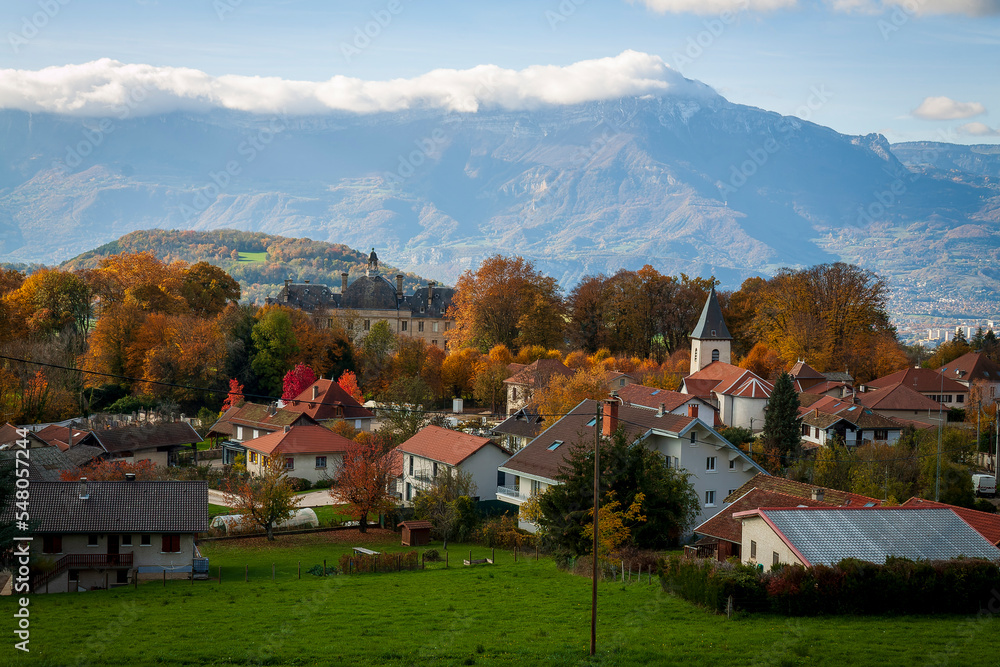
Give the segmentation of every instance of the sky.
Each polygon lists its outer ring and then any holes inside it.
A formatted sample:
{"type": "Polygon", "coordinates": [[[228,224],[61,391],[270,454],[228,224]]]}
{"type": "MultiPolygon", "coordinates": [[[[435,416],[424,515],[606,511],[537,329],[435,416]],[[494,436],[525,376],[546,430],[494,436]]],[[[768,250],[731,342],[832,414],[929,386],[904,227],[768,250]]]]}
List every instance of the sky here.
{"type": "Polygon", "coordinates": [[[975,143],[1000,143],[1000,0],[510,0],[500,3],[411,0],[338,1],[328,0],[5,0],[0,9],[0,107],[94,115],[106,112],[140,87],[153,112],[221,106],[262,112],[320,113],[330,108],[366,112],[424,104],[469,110],[486,103],[518,108],[672,90],[696,94],[704,88],[684,82],[683,77],[703,82],[731,101],[805,118],[848,134],[883,133],[891,142],[923,140],[975,143]],[[492,83],[483,94],[484,76],[492,83]]]}

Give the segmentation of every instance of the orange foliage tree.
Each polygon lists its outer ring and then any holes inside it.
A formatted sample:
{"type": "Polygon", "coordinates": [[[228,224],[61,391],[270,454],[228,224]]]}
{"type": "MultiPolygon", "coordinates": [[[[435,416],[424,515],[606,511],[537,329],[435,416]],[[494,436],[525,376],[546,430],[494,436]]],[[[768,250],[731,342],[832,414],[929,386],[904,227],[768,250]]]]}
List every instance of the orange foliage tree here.
{"type": "Polygon", "coordinates": [[[381,514],[392,510],[396,504],[395,483],[397,474],[401,469],[401,456],[397,450],[388,448],[388,443],[377,436],[366,433],[364,438],[344,454],[342,463],[333,476],[333,484],[330,491],[335,501],[348,503],[347,511],[359,521],[359,532],[366,533],[369,515],[374,513],[381,514]]]}
{"type": "Polygon", "coordinates": [[[338,385],[359,403],[363,403],[364,399],[363,395],[358,385],[356,375],[353,371],[347,370],[342,373],[338,380],[338,385]]]}
{"type": "Polygon", "coordinates": [[[156,467],[152,461],[146,460],[131,462],[119,459],[95,461],[70,471],[63,471],[60,475],[61,481],[74,481],[84,478],[93,481],[124,481],[126,473],[134,474],[136,480],[145,481],[158,479],[156,467]]]}
{"type": "Polygon", "coordinates": [[[242,405],[244,402],[244,398],[243,394],[244,386],[234,378],[229,380],[229,391],[225,400],[222,405],[222,412],[224,412],[232,407],[242,405]]]}

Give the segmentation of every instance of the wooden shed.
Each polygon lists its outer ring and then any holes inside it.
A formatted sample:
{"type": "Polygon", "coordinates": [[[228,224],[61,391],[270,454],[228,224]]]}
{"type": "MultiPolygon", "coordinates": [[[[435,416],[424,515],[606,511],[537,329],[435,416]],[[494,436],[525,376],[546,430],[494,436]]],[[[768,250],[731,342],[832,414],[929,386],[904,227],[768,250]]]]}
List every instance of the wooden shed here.
{"type": "Polygon", "coordinates": [[[398,526],[402,528],[402,546],[423,546],[429,544],[432,525],[429,521],[410,520],[399,523],[398,526]]]}

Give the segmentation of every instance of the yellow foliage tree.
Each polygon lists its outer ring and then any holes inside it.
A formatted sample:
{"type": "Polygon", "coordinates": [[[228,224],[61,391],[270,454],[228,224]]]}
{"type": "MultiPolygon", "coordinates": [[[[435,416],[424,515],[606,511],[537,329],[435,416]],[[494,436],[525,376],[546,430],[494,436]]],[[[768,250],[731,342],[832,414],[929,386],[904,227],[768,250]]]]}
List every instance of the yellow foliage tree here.
{"type": "MultiPolygon", "coordinates": [[[[646,517],[642,512],[642,504],[645,497],[643,493],[637,493],[632,503],[627,509],[623,509],[620,503],[615,497],[614,492],[610,492],[599,510],[598,543],[598,558],[603,561],[609,560],[610,556],[630,539],[632,527],[646,521],[646,517]]],[[[593,508],[589,513],[591,520],[584,529],[584,536],[592,542],[594,534],[593,508]]]]}

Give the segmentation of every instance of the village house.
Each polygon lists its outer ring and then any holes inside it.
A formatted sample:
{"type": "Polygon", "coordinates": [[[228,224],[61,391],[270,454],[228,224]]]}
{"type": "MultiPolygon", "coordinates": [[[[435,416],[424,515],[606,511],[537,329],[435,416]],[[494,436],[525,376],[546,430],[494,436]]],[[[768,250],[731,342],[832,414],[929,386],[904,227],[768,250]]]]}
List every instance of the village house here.
{"type": "Polygon", "coordinates": [[[278,407],[289,411],[304,413],[321,425],[330,426],[337,422],[346,422],[358,431],[370,431],[374,415],[371,411],[364,407],[332,379],[318,379],[294,398],[287,402],[279,400],[278,407]]]}
{"type": "Polygon", "coordinates": [[[508,365],[508,371],[512,375],[503,381],[507,388],[507,416],[512,415],[530,403],[535,392],[548,386],[553,377],[559,375],[567,377],[572,376],[574,371],[557,359],[539,359],[529,365],[513,364],[508,365]]]}
{"type": "Polygon", "coordinates": [[[545,419],[537,413],[537,411],[528,407],[523,407],[492,429],[492,433],[500,437],[503,444],[510,452],[515,452],[521,449],[537,436],[544,428],[545,419]]]}
{"type": "Polygon", "coordinates": [[[925,428],[947,420],[947,408],[942,404],[914,390],[911,386],[901,383],[896,383],[879,388],[854,394],[853,399],[859,404],[882,416],[891,418],[901,423],[911,425],[917,428],[925,428]]]}
{"type": "Polygon", "coordinates": [[[424,340],[427,344],[447,350],[447,334],[454,324],[454,318],[448,315],[455,293],[454,289],[439,286],[433,281],[409,295],[403,293],[403,274],[395,275],[395,285],[379,273],[379,261],[373,249],[365,276],[359,277],[349,284],[347,273],[342,273],[339,293],[323,284],[295,283],[286,280],[276,299],[267,298],[267,304],[275,303],[299,309],[309,315],[318,328],[343,327],[355,343],[365,336],[375,322],[386,320],[394,334],[424,340]]]}
{"type": "Polygon", "coordinates": [[[247,402],[240,406],[234,406],[226,410],[216,423],[211,427],[206,437],[221,440],[219,444],[223,451],[222,464],[227,465],[233,464],[239,456],[247,456],[247,451],[243,443],[270,433],[283,430],[287,426],[293,426],[318,423],[314,419],[304,412],[278,408],[276,404],[266,405],[247,402]]]}
{"type": "MultiPolygon", "coordinates": [[[[35,593],[77,591],[126,585],[136,578],[186,578],[192,575],[196,535],[208,530],[208,489],[206,481],[127,481],[33,482],[31,488],[32,520],[37,523],[31,544],[32,556],[48,565],[33,575],[32,588],[35,593]]],[[[4,512],[9,519],[14,509],[8,506],[4,512]]]]}
{"type": "Polygon", "coordinates": [[[679,415],[687,415],[691,406],[695,407],[702,421],[709,422],[715,427],[722,426],[717,407],[713,403],[694,395],[637,384],[630,384],[618,389],[615,393],[626,406],[634,405],[663,411],[679,415]]]}
{"type": "Polygon", "coordinates": [[[34,433],[34,435],[46,442],[49,445],[58,447],[62,451],[66,451],[78,445],[96,445],[92,431],[68,426],[63,426],[55,424],[51,424],[34,433]]]}
{"type": "Polygon", "coordinates": [[[853,402],[828,397],[808,407],[800,407],[803,450],[829,446],[834,439],[839,439],[848,447],[859,446],[866,442],[882,442],[895,445],[906,425],[876,413],[870,409],[853,402]]]}
{"type": "Polygon", "coordinates": [[[808,567],[819,564],[832,565],[848,557],[882,565],[889,556],[915,560],[947,560],[960,557],[984,559],[994,561],[1000,559],[1000,550],[948,508],[900,507],[762,507],[732,514],[742,524],[741,559],[745,564],[769,566],[777,564],[796,564],[808,567]]]}
{"type": "Polygon", "coordinates": [[[934,370],[917,367],[905,369],[871,381],[866,386],[865,390],[886,388],[896,385],[900,385],[910,388],[933,401],[941,403],[947,408],[953,408],[964,409],[969,393],[968,387],[934,370]]]}
{"type": "Polygon", "coordinates": [[[986,391],[983,400],[992,401],[1000,395],[1000,366],[994,362],[981,352],[969,352],[937,369],[938,373],[970,389],[973,382],[984,383],[986,391]]]}
{"type": "Polygon", "coordinates": [[[93,431],[94,445],[101,448],[105,453],[105,458],[122,460],[131,463],[147,460],[156,465],[163,467],[177,465],[177,453],[186,449],[193,451],[202,438],[188,422],[155,422],[132,425],[118,428],[93,431]]]}
{"type": "Polygon", "coordinates": [[[314,484],[321,480],[329,480],[342,464],[344,455],[357,446],[355,442],[319,425],[313,424],[292,425],[242,443],[247,452],[247,469],[251,474],[262,475],[268,460],[273,457],[282,458],[287,476],[305,479],[314,484]]]}
{"type": "Polygon", "coordinates": [[[469,474],[476,488],[477,500],[495,500],[498,477],[497,468],[511,455],[508,451],[488,438],[431,425],[425,427],[396,448],[401,456],[403,469],[400,490],[404,505],[410,505],[417,492],[430,487],[439,474],[453,470],[469,474]]]}
{"type": "MultiPolygon", "coordinates": [[[[497,489],[497,498],[519,507],[534,496],[557,484],[560,468],[569,452],[577,445],[592,447],[598,422],[603,436],[610,436],[621,424],[630,439],[637,439],[646,447],[658,453],[666,466],[686,470],[698,495],[700,507],[698,522],[702,522],[715,515],[725,504],[723,498],[759,473],[768,473],[699,418],[697,408],[693,406],[688,415],[678,415],[656,409],[620,405],[617,399],[607,400],[603,405],[587,398],[501,465],[499,469],[506,477],[506,483],[497,489]],[[599,406],[602,412],[601,419],[596,418],[599,406]]],[[[534,532],[538,527],[529,521],[519,520],[520,527],[534,532]]]]}
{"type": "Polygon", "coordinates": [[[725,498],[725,503],[734,503],[754,489],[775,492],[801,499],[822,502],[829,505],[850,507],[861,506],[875,506],[881,504],[881,500],[862,495],[814,485],[796,481],[777,476],[762,474],[754,477],[741,487],[725,498]]]}
{"type": "Polygon", "coordinates": [[[810,366],[803,360],[798,360],[789,371],[795,390],[800,393],[826,393],[833,388],[845,387],[849,389],[853,379],[847,372],[833,372],[821,373],[810,366]]]}

